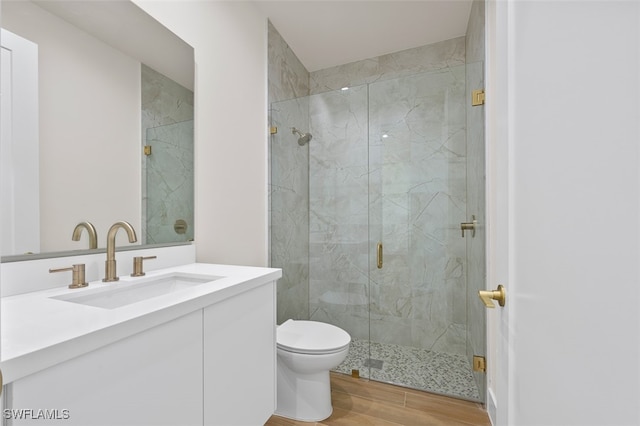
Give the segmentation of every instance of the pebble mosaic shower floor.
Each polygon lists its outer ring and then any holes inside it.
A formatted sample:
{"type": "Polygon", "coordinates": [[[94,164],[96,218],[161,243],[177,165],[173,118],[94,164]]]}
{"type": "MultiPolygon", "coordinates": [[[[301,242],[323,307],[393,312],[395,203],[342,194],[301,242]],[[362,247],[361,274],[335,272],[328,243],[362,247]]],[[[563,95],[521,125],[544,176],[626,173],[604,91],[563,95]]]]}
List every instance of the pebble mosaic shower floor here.
{"type": "Polygon", "coordinates": [[[416,389],[478,401],[480,397],[469,363],[465,356],[460,355],[435,352],[423,349],[371,342],[364,340],[352,340],[348,356],[334,371],[351,375],[352,369],[358,369],[361,377],[416,389]]]}

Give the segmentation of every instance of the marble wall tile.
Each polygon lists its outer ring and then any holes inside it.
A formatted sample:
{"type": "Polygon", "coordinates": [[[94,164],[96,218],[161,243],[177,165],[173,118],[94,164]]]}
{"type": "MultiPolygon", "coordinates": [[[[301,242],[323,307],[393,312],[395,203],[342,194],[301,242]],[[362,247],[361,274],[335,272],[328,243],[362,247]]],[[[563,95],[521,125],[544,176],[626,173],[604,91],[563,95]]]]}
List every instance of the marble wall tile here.
{"type": "Polygon", "coordinates": [[[309,73],[270,21],[268,24],[268,93],[269,103],[297,98],[309,95],[309,73]]]}
{"type": "Polygon", "coordinates": [[[297,142],[297,137],[291,131],[292,126],[307,132],[309,120],[309,74],[302,64],[274,26],[269,21],[268,28],[268,94],[270,107],[269,118],[271,125],[278,127],[278,133],[271,136],[269,151],[269,196],[270,266],[283,268],[283,276],[277,283],[277,321],[279,325],[288,319],[309,319],[309,146],[300,147],[297,142]]]}
{"type": "Polygon", "coordinates": [[[388,79],[457,66],[465,64],[465,37],[457,38],[364,60],[312,72],[310,76],[310,93],[315,94],[373,82],[388,79]]]}
{"type": "Polygon", "coordinates": [[[289,319],[309,319],[309,146],[300,146],[297,142],[298,137],[291,132],[290,127],[305,128],[309,120],[308,98],[304,97],[295,99],[273,103],[271,109],[271,123],[280,130],[270,138],[270,182],[269,186],[270,210],[270,263],[272,267],[279,267],[283,269],[283,277],[278,281],[277,288],[278,305],[277,320],[279,324],[289,319]]]}
{"type": "Polygon", "coordinates": [[[141,84],[142,95],[141,99],[143,120],[143,129],[156,127],[168,124],[186,121],[194,119],[194,95],[192,91],[182,86],[143,64],[141,68],[142,77],[141,84]]]}
{"type": "Polygon", "coordinates": [[[465,59],[466,63],[483,62],[485,57],[485,42],[484,38],[485,26],[485,0],[473,0],[467,28],[466,40],[465,59]]]}
{"type": "Polygon", "coordinates": [[[153,148],[152,156],[142,156],[142,214],[146,219],[143,223],[139,234],[143,244],[147,244],[186,241],[194,238],[194,223],[193,140],[194,96],[192,91],[185,88],[143,64],[141,68],[142,141],[153,148]],[[185,220],[187,224],[187,233],[178,235],[173,228],[177,219],[185,220]]]}

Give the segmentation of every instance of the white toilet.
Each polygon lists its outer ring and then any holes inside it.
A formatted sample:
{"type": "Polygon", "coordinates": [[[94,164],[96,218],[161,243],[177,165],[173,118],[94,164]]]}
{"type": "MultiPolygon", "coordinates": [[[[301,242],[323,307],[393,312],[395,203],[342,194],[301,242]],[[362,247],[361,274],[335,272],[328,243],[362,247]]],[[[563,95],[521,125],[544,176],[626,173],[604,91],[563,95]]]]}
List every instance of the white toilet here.
{"type": "Polygon", "coordinates": [[[276,415],[300,421],[318,421],[328,418],[332,413],[330,381],[329,371],[339,365],[347,356],[351,339],[349,334],[340,328],[329,324],[314,321],[289,320],[277,327],[277,404],[276,415]]]}

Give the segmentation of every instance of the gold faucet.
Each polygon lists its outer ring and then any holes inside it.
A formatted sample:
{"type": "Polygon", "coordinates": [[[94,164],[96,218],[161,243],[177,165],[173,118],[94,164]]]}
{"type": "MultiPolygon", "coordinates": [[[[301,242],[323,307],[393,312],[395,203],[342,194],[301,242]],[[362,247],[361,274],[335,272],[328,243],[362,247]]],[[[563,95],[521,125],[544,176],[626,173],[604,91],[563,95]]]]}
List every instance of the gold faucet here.
{"type": "Polygon", "coordinates": [[[108,282],[118,281],[120,279],[116,274],[115,245],[116,234],[119,228],[124,228],[128,235],[129,242],[133,243],[137,241],[136,233],[131,225],[125,221],[120,221],[113,224],[108,231],[107,240],[107,259],[105,263],[105,278],[101,281],[108,282]]]}
{"type": "Polygon", "coordinates": [[[80,241],[81,234],[83,228],[86,229],[89,236],[89,249],[97,249],[97,233],[95,227],[89,222],[79,222],[76,226],[73,232],[72,237],[72,241],[80,241]]]}

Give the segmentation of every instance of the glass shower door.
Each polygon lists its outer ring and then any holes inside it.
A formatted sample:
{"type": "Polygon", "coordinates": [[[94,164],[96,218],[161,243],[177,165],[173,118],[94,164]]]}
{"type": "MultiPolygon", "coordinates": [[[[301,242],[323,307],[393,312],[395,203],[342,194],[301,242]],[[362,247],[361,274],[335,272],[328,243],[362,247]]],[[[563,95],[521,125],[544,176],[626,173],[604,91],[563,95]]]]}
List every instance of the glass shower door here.
{"type": "Polygon", "coordinates": [[[467,326],[466,247],[460,231],[460,222],[466,221],[466,151],[465,66],[459,66],[437,71],[373,83],[369,85],[370,251],[372,260],[370,272],[371,316],[371,378],[414,388],[472,399],[479,399],[467,356],[467,326]],[[378,262],[378,244],[382,244],[382,266],[378,262]]]}
{"type": "Polygon", "coordinates": [[[348,359],[336,370],[349,374],[356,369],[364,377],[368,377],[367,369],[363,365],[368,358],[369,331],[368,174],[368,87],[364,85],[271,104],[271,124],[277,128],[270,141],[270,226],[271,266],[283,268],[283,276],[278,283],[278,309],[277,320],[279,324],[290,318],[314,320],[336,325],[349,333],[353,340],[348,359]],[[312,139],[302,145],[298,143],[299,136],[291,131],[294,127],[304,133],[311,133],[312,139]]]}
{"type": "Polygon", "coordinates": [[[309,122],[309,97],[304,97],[272,103],[270,113],[271,124],[276,129],[270,138],[269,224],[270,236],[270,266],[282,269],[283,275],[277,284],[277,324],[281,324],[289,319],[300,320],[308,320],[310,315],[309,310],[309,145],[301,146],[297,143],[297,138],[291,131],[291,127],[307,129],[309,122]]]}
{"type": "MultiPolygon", "coordinates": [[[[472,106],[470,101],[466,105],[467,127],[467,222],[474,217],[479,225],[476,230],[475,237],[469,234],[465,237],[467,253],[467,337],[467,357],[471,358],[475,355],[486,357],[486,309],[478,297],[478,291],[486,289],[486,229],[484,225],[486,221],[485,206],[485,145],[484,106],[472,106]]],[[[484,87],[484,61],[466,63],[467,99],[471,99],[472,90],[484,87]]],[[[481,401],[485,401],[486,375],[483,371],[473,372],[481,401]]]]}
{"type": "Polygon", "coordinates": [[[194,124],[193,119],[181,122],[146,129],[146,159],[144,163],[146,177],[145,182],[145,217],[143,233],[146,244],[192,241],[194,237],[194,176],[194,151],[193,144],[194,124]]]}
{"type": "Polygon", "coordinates": [[[362,85],[310,96],[309,109],[309,127],[313,137],[309,144],[309,187],[310,241],[309,245],[310,319],[333,324],[347,331],[353,337],[347,361],[340,366],[338,370],[349,374],[358,369],[360,376],[369,377],[364,361],[369,358],[369,309],[368,156],[368,86],[362,85]]]}

